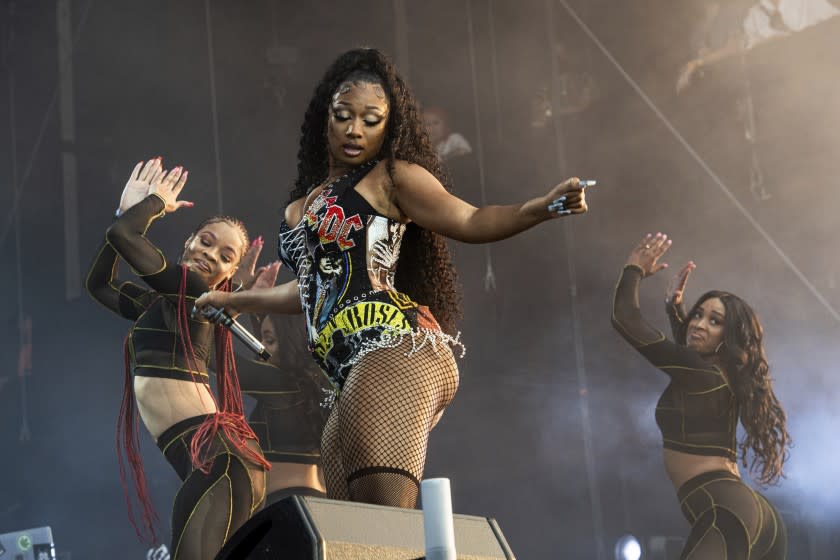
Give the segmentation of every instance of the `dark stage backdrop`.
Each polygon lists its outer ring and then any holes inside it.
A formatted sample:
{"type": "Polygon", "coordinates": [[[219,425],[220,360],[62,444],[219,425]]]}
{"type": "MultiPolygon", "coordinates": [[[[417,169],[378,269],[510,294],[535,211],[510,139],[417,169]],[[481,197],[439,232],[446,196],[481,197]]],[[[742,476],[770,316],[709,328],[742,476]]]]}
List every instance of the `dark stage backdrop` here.
{"type": "MultiPolygon", "coordinates": [[[[833,252],[837,233],[840,110],[835,56],[840,44],[840,20],[830,21],[711,68],[680,96],[673,91],[678,70],[692,55],[691,37],[704,8],[695,2],[579,0],[570,4],[674,127],[666,126],[559,2],[537,0],[298,2],[279,1],[69,2],[72,36],[72,104],[63,107],[58,88],[59,61],[56,2],[2,1],[0,12],[4,66],[0,69],[0,240],[4,262],[0,286],[0,532],[49,524],[64,558],[144,558],[146,547],[137,542],[126,517],[114,450],[114,428],[123,381],[121,348],[127,325],[84,296],[67,297],[67,270],[77,285],[111,218],[127,174],[138,160],[160,155],[191,170],[184,197],[197,205],[156,223],[151,236],[174,257],[191,227],[219,208],[245,220],[253,235],[266,236],[266,257],[273,256],[278,220],[295,174],[298,132],[308,98],[329,62],[347,47],[376,46],[394,55],[422,104],[447,110],[452,128],[473,144],[473,154],[448,162],[457,193],[471,202],[508,203],[535,196],[569,175],[598,179],[589,195],[591,212],[564,225],[554,221],[487,249],[453,243],[464,289],[466,357],[461,362],[461,386],[455,401],[431,437],[426,475],[451,477],[455,511],[496,517],[518,558],[598,558],[598,538],[607,559],[618,536],[684,536],[688,530],[665,475],[652,409],[666,381],[620,340],[609,325],[611,290],[628,251],[648,231],[672,235],[671,266],[697,261],[687,297],[718,287],[743,295],[757,310],[766,329],[766,343],[779,397],[787,409],[795,445],[783,485],[766,491],[790,524],[792,558],[829,559],[840,530],[836,433],[840,396],[835,369],[838,355],[840,274],[833,252]],[[78,255],[66,251],[63,153],[76,155],[78,174],[78,255]],[[33,368],[23,380],[17,374],[19,305],[33,321],[33,368]],[[745,139],[744,83],[750,84],[755,120],[753,147],[745,139]],[[73,141],[61,138],[62,117],[76,125],[73,141]],[[765,181],[750,190],[753,155],[765,181]],[[678,130],[707,166],[705,170],[672,132],[678,130]],[[496,289],[484,289],[489,260],[496,289]],[[732,197],[722,190],[708,171],[718,175],[732,197]]],[[[156,505],[166,527],[177,478],[146,436],[143,453],[156,505]]],[[[660,326],[667,272],[645,282],[642,304],[660,326]]]]}

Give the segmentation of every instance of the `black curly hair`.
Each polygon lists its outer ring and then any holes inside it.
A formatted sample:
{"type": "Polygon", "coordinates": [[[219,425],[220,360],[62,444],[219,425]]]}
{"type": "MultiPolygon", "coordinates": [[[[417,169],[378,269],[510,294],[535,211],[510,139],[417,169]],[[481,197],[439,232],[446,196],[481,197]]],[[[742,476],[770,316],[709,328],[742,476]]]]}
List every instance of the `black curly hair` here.
{"type": "MultiPolygon", "coordinates": [[[[388,173],[393,178],[394,161],[401,160],[420,165],[434,175],[450,191],[450,183],[430,142],[419,115],[416,101],[390,59],[380,51],[372,48],[359,48],[345,52],[334,61],[316,87],[304,117],[298,154],[298,175],[290,195],[289,203],[304,197],[328,177],[327,129],[329,106],[333,95],[343,83],[350,81],[362,81],[381,85],[388,99],[389,111],[383,146],[376,159],[385,160],[388,173]]],[[[445,332],[454,333],[460,314],[460,296],[456,273],[446,241],[442,236],[410,223],[404,235],[395,281],[400,290],[417,302],[428,306],[445,332]]]]}
{"type": "MultiPolygon", "coordinates": [[[[747,434],[739,444],[741,461],[762,485],[775,484],[784,476],[783,464],[787,460],[791,439],[786,427],[786,415],[772,388],[769,367],[763,344],[763,328],[756,314],[746,302],[736,295],[721,291],[709,291],[701,296],[688,313],[689,320],[704,302],[713,298],[719,298],[725,307],[723,342],[718,352],[721,357],[721,364],[735,393],[739,408],[740,420],[747,434]],[[752,449],[753,456],[751,462],[747,461],[747,449],[752,449]]],[[[689,321],[685,321],[677,331],[677,342],[685,345],[689,321]]]]}

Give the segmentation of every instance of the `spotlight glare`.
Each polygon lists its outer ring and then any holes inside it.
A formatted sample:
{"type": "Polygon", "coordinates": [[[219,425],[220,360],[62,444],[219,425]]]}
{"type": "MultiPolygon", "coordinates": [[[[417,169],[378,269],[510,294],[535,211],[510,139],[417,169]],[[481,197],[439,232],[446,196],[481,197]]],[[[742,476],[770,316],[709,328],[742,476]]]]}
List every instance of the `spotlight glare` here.
{"type": "Polygon", "coordinates": [[[640,543],[637,538],[632,535],[625,535],[618,540],[615,549],[615,556],[616,560],[640,560],[642,555],[642,551],[640,543]]]}

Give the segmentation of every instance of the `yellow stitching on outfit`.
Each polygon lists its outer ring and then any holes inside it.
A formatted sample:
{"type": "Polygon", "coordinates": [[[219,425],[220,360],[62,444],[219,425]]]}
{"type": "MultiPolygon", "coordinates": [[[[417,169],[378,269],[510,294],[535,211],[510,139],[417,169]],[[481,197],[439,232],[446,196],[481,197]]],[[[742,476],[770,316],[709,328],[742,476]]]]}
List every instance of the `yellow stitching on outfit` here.
{"type": "MultiPolygon", "coordinates": [[[[227,477],[227,474],[229,466],[229,456],[228,459],[228,463],[225,468],[224,472],[196,501],[194,506],[183,527],[178,539],[173,556],[173,558],[177,558],[177,556],[183,536],[187,531],[190,522],[196,510],[202,502],[206,495],[213,490],[216,485],[224,478],[227,477]]],[[[201,471],[193,470],[176,493],[176,499],[181,490],[186,486],[187,482],[195,473],[201,471]]],[[[232,514],[229,508],[229,519],[232,514]]],[[[214,457],[214,459],[219,456],[218,455],[214,457]]],[[[173,505],[173,513],[174,511],[174,503],[173,505]]]]}
{"type": "Polygon", "coordinates": [[[241,464],[250,482],[251,496],[251,504],[249,510],[251,516],[265,499],[266,484],[265,477],[265,469],[260,466],[257,468],[249,468],[245,461],[246,460],[237,453],[230,454],[241,464]],[[255,483],[250,473],[255,470],[263,475],[263,488],[262,495],[258,500],[254,490],[255,483]]]}
{"type": "Polygon", "coordinates": [[[723,374],[715,367],[712,369],[701,369],[692,367],[676,365],[664,365],[654,364],[654,366],[660,369],[673,369],[690,371],[694,371],[700,373],[709,373],[713,374],[717,376],[721,376],[723,374]]]}
{"type": "Polygon", "coordinates": [[[728,447],[712,445],[695,444],[679,441],[669,439],[663,437],[663,442],[666,442],[676,444],[682,446],[698,448],[719,449],[725,450],[732,453],[732,449],[728,447]]]}
{"type": "MultiPolygon", "coordinates": [[[[120,296],[124,297],[129,300],[133,303],[140,309],[144,309],[145,307],[139,300],[123,292],[123,288],[127,285],[133,286],[145,292],[141,295],[145,295],[148,291],[138,286],[130,281],[127,280],[120,283],[116,290],[120,296]]],[[[109,286],[113,287],[113,283],[109,282],[109,286]]]]}
{"type": "MultiPolygon", "coordinates": [[[[134,368],[156,369],[168,371],[175,371],[187,373],[204,377],[209,377],[209,374],[205,372],[195,371],[190,370],[181,368],[174,366],[162,366],[147,364],[136,363],[134,368]]],[[[143,377],[143,375],[139,375],[139,376],[143,377]]]]}
{"type": "Polygon", "coordinates": [[[704,391],[692,392],[686,391],[686,394],[689,395],[695,396],[696,395],[703,395],[712,393],[717,391],[725,387],[729,387],[725,384],[723,384],[716,387],[704,391]]]}
{"type": "Polygon", "coordinates": [[[230,482],[229,488],[230,488],[229,496],[228,519],[227,527],[223,542],[227,541],[230,531],[230,527],[232,522],[233,500],[233,484],[229,474],[232,454],[225,438],[220,436],[220,440],[225,450],[227,461],[227,465],[225,469],[225,476],[230,482]]]}

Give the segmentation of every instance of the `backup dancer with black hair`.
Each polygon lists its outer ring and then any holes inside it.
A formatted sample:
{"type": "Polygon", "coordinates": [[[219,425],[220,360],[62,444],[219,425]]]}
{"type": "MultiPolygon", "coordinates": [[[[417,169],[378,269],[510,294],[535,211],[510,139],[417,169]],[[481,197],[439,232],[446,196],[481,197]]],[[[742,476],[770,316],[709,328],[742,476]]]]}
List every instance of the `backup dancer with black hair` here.
{"type": "Polygon", "coordinates": [[[461,345],[455,329],[460,310],[457,282],[444,236],[473,244],[505,239],[547,220],[587,211],[583,188],[576,177],[549,189],[548,193],[520,204],[477,208],[453,196],[420,120],[414,99],[390,60],[375,49],[353,49],[337,58],[318,85],[305,114],[298,156],[298,176],[279,232],[280,257],[298,279],[267,290],[250,290],[233,294],[215,292],[199,298],[198,305],[209,304],[231,310],[305,314],[311,354],[337,387],[337,400],[325,428],[321,448],[329,497],[403,507],[415,507],[425,462],[428,437],[458,388],[458,372],[451,347],[461,345]],[[561,198],[561,207],[548,205],[561,198]]]}
{"type": "Polygon", "coordinates": [[[204,221],[187,239],[179,264],[169,263],[158,248],[145,237],[149,227],[156,219],[193,203],[176,200],[189,175],[180,166],[166,173],[159,158],[136,165],[124,190],[115,222],[110,226],[88,274],[85,287],[95,299],[119,315],[134,322],[125,343],[125,384],[117,435],[120,469],[129,505],[129,515],[140,536],[154,539],[156,515],[150,503],[139,452],[137,413],[183,482],[175,498],[172,515],[172,557],[177,560],[213,558],[230,535],[264,502],[266,463],[254,434],[244,419],[229,330],[214,328],[219,400],[213,396],[208,383],[207,364],[210,358],[214,326],[201,317],[190,316],[195,298],[212,287],[229,290],[230,280],[248,244],[248,235],[241,221],[221,215],[204,221]],[[137,527],[128,493],[123,452],[127,457],[142,513],[141,527],[137,527]],[[151,289],[117,279],[118,260],[123,259],[151,289]]]}
{"type": "Polygon", "coordinates": [[[320,439],[330,410],[320,405],[333,390],[328,378],[312,360],[307,350],[302,325],[293,325],[289,316],[266,315],[257,319],[258,337],[272,357],[268,362],[238,357],[237,366],[242,394],[255,399],[256,405],[248,416],[248,422],[258,437],[265,457],[271,463],[266,490],[266,506],[292,495],[326,497],[320,453],[320,439]]]}
{"type": "MultiPolygon", "coordinates": [[[[783,474],[783,466],[790,443],[784,412],[773,391],[763,344],[762,327],[753,310],[740,298],[730,293],[714,291],[704,294],[687,314],[678,311],[671,302],[669,314],[676,331],[676,343],[669,340],[642,317],[639,305],[639,287],[642,279],[666,267],[658,261],[672,244],[664,234],[647,235],[630,255],[615,290],[612,319],[614,327],[635,349],[670,378],[670,383],[660,398],[656,410],[656,420],[663,437],[665,467],[677,493],[682,511],[692,527],[681,557],[685,560],[784,560],[786,553],[786,531],[780,515],[765,497],[742,482],[738,466],[739,450],[741,464],[752,472],[761,485],[775,483],[783,474]],[[745,440],[738,445],[736,431],[739,418],[746,432],[745,440]],[[752,450],[752,461],[747,460],[747,450],[752,450]]],[[[680,300],[688,275],[694,266],[690,262],[679,274],[677,285],[680,300]]]]}

